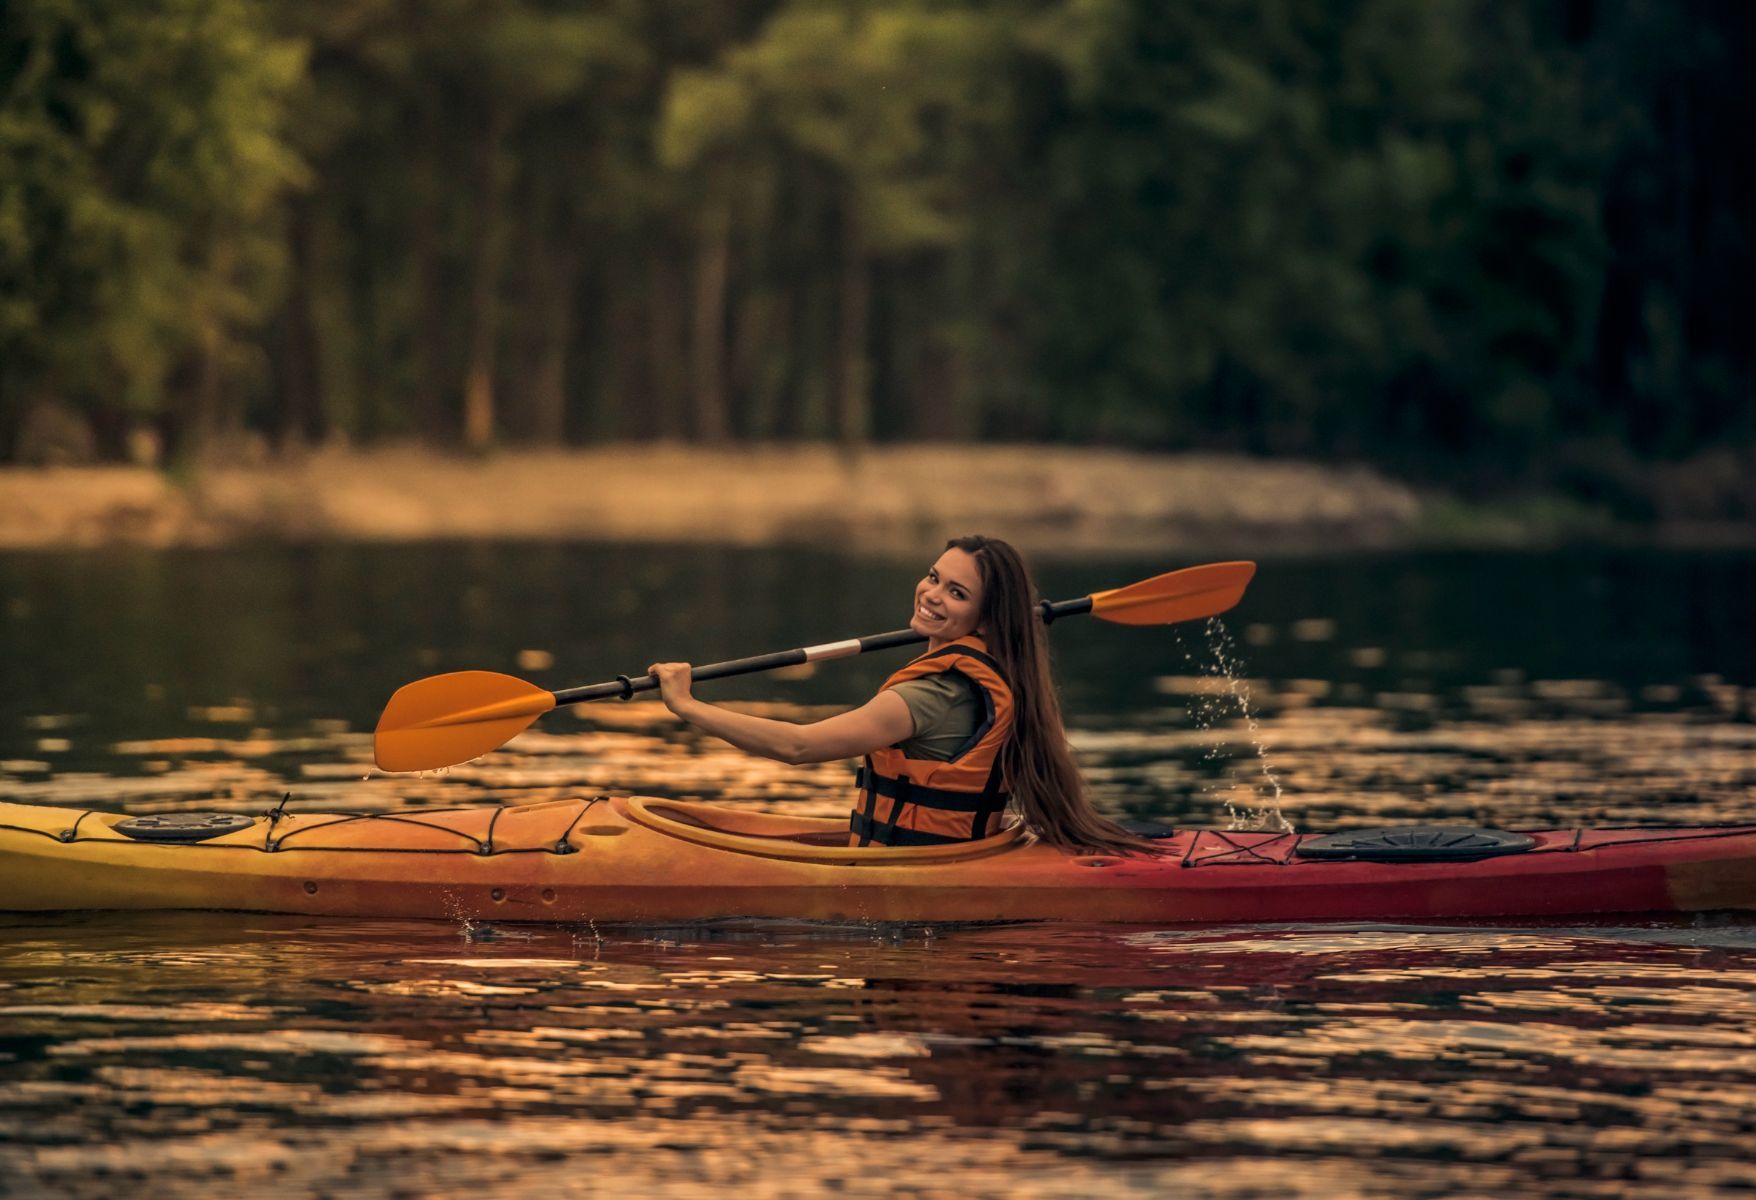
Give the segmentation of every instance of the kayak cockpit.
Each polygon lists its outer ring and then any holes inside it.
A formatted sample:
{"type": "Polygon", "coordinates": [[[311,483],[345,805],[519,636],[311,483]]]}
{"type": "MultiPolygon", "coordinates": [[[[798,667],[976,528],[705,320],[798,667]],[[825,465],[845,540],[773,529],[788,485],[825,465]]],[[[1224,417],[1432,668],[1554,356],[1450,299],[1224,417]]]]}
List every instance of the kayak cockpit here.
{"type": "Polygon", "coordinates": [[[738,810],[678,800],[631,797],[614,802],[629,820],[661,834],[726,851],[799,861],[896,864],[953,861],[986,856],[1016,846],[1024,834],[1022,825],[1014,824],[985,839],[940,845],[899,847],[849,847],[846,820],[793,816],[738,810]]]}

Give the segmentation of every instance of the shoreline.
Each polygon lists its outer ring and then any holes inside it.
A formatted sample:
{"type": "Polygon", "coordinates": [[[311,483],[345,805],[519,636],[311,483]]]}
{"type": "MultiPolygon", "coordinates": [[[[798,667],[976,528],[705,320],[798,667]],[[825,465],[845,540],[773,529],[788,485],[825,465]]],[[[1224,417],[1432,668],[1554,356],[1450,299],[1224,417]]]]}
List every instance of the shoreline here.
{"type": "Polygon", "coordinates": [[[1581,539],[1745,546],[1756,544],[1756,526],[1620,527],[1581,505],[1549,501],[1523,506],[1472,506],[1438,493],[1423,493],[1364,468],[1209,454],[1159,455],[1100,449],[1023,446],[878,446],[849,451],[822,445],[766,445],[713,448],[658,444],[557,451],[506,450],[475,458],[417,447],[318,451],[252,465],[214,464],[177,476],[143,466],[0,468],[0,550],[88,549],[108,546],[213,547],[253,542],[500,540],[849,545],[885,553],[977,529],[1015,541],[1037,553],[1065,555],[1201,550],[1395,549],[1419,546],[1534,546],[1581,539]]]}

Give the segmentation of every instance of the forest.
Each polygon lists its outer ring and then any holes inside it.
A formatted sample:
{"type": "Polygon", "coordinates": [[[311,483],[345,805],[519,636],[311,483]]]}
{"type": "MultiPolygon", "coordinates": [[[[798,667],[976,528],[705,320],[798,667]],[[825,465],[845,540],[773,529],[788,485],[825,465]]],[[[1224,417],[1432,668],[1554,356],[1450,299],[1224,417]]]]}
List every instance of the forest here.
{"type": "Polygon", "coordinates": [[[1756,355],[1747,332],[1756,170],[1748,145],[1756,7],[1733,0],[715,0],[129,0],[7,0],[0,8],[0,461],[182,459],[247,438],[276,449],[417,439],[448,450],[629,441],[1048,442],[1305,457],[1449,479],[1476,490],[1554,484],[1616,497],[1648,468],[1743,478],[1756,466],[1756,355]]]}

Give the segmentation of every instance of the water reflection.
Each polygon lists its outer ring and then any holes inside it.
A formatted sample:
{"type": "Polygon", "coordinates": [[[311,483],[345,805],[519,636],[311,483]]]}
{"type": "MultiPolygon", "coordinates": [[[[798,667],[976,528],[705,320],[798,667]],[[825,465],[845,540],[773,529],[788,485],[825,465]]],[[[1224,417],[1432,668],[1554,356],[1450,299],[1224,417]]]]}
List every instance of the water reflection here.
{"type": "MultiPolygon", "coordinates": [[[[1677,1196],[1756,1187],[1756,923],[1185,929],[874,927],[749,922],[656,930],[318,920],[213,914],[0,916],[0,1187],[29,1194],[557,1195],[600,1187],[631,1195],[754,1195],[1677,1196]]],[[[658,651],[701,660],[894,627],[917,564],[732,551],[488,546],[0,559],[0,663],[26,684],[0,690],[0,785],[11,799],[139,812],[266,809],[290,791],[293,811],[533,802],[613,789],[831,815],[846,809],[847,766],[772,767],[682,730],[654,704],[603,705],[554,714],[500,752],[440,775],[389,778],[371,768],[369,731],[384,696],[410,677],[464,665],[517,671],[554,687],[645,665],[658,651]]],[[[1303,830],[1438,820],[1518,826],[1746,821],[1756,772],[1756,646],[1746,633],[1756,563],[1747,558],[1442,556],[1275,564],[1254,584],[1229,678],[1202,629],[1162,636],[1058,622],[1054,639],[1078,751],[1108,811],[1208,826],[1274,803],[1303,830]]],[[[804,716],[833,711],[871,690],[890,664],[852,662],[811,674],[721,685],[757,711],[804,716]]],[[[1049,567],[1047,590],[1070,595],[1174,564],[1049,567]]]]}
{"type": "MultiPolygon", "coordinates": [[[[1253,715],[1193,728],[1180,708],[1138,712],[1103,728],[1076,727],[1072,735],[1101,807],[1121,815],[1224,827],[1235,812],[1280,813],[1303,829],[1336,829],[1394,822],[1475,823],[1520,827],[1584,824],[1707,823],[1744,819],[1756,775],[1756,724],[1713,722],[1691,712],[1645,712],[1587,718],[1565,711],[1488,717],[1475,709],[1405,727],[1386,709],[1307,705],[1308,690],[1250,680],[1253,715]]],[[[215,807],[248,812],[268,807],[286,792],[303,811],[381,811],[408,805],[538,801],[612,791],[706,800],[824,815],[846,811],[851,766],[780,767],[680,728],[654,703],[557,715],[493,754],[443,773],[387,777],[372,767],[369,735],[355,732],[260,734],[250,739],[168,739],[114,743],[106,747],[108,770],[65,769],[47,761],[0,761],[10,799],[147,813],[215,807]]],[[[806,716],[834,709],[748,704],[749,710],[806,716]]],[[[1535,689],[1519,692],[1525,703],[1538,704],[1535,689]]]]}
{"type": "MultiPolygon", "coordinates": [[[[253,806],[289,790],[307,809],[542,798],[584,790],[615,790],[838,811],[848,779],[844,768],[779,772],[681,732],[648,705],[600,705],[552,715],[506,751],[444,776],[386,779],[371,771],[368,733],[385,696],[408,678],[456,666],[516,670],[554,687],[639,668],[657,654],[703,659],[895,626],[916,565],[803,553],[641,547],[474,546],[462,547],[329,547],[208,553],[0,556],[0,589],[17,598],[0,624],[0,660],[24,686],[0,689],[0,786],[23,800],[114,808],[253,806]]],[[[1153,632],[1066,621],[1056,626],[1055,647],[1077,743],[1104,807],[1140,817],[1226,825],[1229,811],[1275,810],[1304,830],[1417,818],[1516,824],[1739,819],[1755,772],[1756,650],[1743,618],[1756,570],[1750,555],[1407,556],[1266,564],[1233,624],[1240,638],[1195,627],[1153,632]]],[[[756,710],[809,717],[857,702],[894,663],[873,658],[806,675],[766,675],[715,685],[715,697],[748,698],[756,710]]],[[[1044,589],[1066,595],[1176,564],[1047,564],[1044,589]]]]}
{"type": "Polygon", "coordinates": [[[465,942],[446,925],[187,915],[65,919],[49,939],[17,924],[0,931],[19,952],[1,963],[0,1169],[33,1187],[95,1193],[119,1175],[144,1174],[164,1193],[205,1180],[293,1195],[491,1186],[511,1195],[543,1195],[573,1171],[612,1172],[627,1194],[696,1194],[732,1184],[760,1193],[1137,1194],[1447,1195],[1492,1181],[1504,1193],[1655,1195],[1745,1181],[1756,1102],[1756,952],[1747,926],[1545,929],[1358,928],[1151,931],[1009,927],[884,930],[757,922],[653,932],[510,929],[503,950],[465,942]]]}

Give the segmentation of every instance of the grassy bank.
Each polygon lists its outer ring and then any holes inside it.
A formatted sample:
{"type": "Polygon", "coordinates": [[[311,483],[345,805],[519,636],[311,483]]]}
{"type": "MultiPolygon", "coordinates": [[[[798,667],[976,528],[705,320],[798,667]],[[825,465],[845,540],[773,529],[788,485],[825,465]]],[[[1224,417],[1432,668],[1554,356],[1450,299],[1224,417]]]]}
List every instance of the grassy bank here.
{"type": "Polygon", "coordinates": [[[216,465],[175,477],[143,467],[0,469],[0,549],[76,548],[118,544],[211,546],[251,540],[571,539],[836,544],[877,551],[907,550],[954,533],[980,530],[1012,538],[1040,553],[1070,554],[1176,550],[1211,552],[1473,543],[1518,544],[1603,535],[1616,527],[1602,509],[1553,497],[1491,505],[1466,505],[1440,493],[1424,493],[1366,470],[1212,455],[1168,456],[1069,448],[897,446],[846,452],[824,446],[771,446],[716,449],[645,445],[566,452],[504,452],[473,459],[411,448],[325,452],[249,466],[216,465]]]}
{"type": "Polygon", "coordinates": [[[1113,551],[1319,535],[1367,545],[1395,541],[1420,522],[1422,504],[1410,490],[1370,474],[1307,465],[1204,456],[1166,457],[1039,447],[885,447],[849,453],[823,446],[712,448],[637,446],[570,452],[505,452],[474,459],[412,449],[322,453],[254,466],[211,466],[179,479],[141,468],[103,467],[0,471],[0,546],[41,548],[121,543],[209,545],[245,540],[498,538],[831,543],[898,549],[968,529],[988,530],[1043,549],[1113,551]]]}

